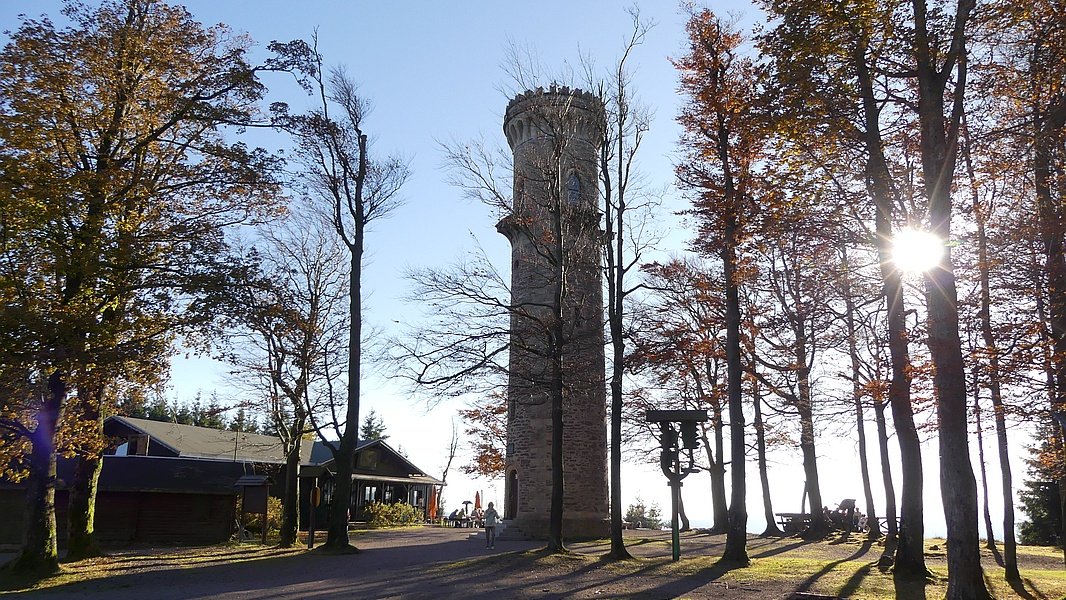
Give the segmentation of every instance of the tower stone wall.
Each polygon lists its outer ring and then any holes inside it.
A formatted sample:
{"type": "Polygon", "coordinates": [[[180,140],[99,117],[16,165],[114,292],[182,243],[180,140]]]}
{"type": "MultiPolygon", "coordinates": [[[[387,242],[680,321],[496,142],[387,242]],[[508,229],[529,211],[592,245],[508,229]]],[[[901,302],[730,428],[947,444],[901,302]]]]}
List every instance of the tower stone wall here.
{"type": "Polygon", "coordinates": [[[603,140],[603,108],[597,97],[574,89],[555,87],[522,93],[508,104],[503,127],[514,156],[514,188],[512,212],[498,223],[498,229],[512,244],[512,304],[518,308],[512,315],[504,515],[528,534],[539,537],[547,536],[551,502],[551,345],[558,342],[562,350],[563,411],[564,535],[568,537],[604,536],[609,532],[603,309],[598,201],[598,159],[603,140]],[[550,327],[555,305],[561,306],[563,336],[553,336],[550,327]]]}

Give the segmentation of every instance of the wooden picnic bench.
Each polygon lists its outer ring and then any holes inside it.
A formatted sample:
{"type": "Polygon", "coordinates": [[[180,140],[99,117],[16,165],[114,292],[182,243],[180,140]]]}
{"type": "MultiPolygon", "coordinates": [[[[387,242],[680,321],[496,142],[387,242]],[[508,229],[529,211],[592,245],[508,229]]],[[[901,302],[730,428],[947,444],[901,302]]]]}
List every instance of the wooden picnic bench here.
{"type": "Polygon", "coordinates": [[[777,521],[784,533],[798,533],[804,531],[810,526],[812,516],[808,513],[789,513],[783,512],[774,514],[778,517],[777,521]]]}

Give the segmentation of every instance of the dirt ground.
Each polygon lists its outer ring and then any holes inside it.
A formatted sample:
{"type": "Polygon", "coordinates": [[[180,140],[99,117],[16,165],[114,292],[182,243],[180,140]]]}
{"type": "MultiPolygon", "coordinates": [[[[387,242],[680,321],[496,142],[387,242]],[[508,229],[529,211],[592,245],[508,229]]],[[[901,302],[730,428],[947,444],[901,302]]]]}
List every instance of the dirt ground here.
{"type": "MultiPolygon", "coordinates": [[[[65,565],[66,573],[48,588],[28,591],[9,584],[0,589],[0,595],[13,593],[30,597],[122,600],[208,598],[294,599],[298,598],[427,599],[497,600],[513,598],[564,599],[625,598],[789,598],[828,592],[849,598],[886,597],[921,599],[942,597],[942,583],[898,583],[874,566],[881,549],[857,539],[811,544],[795,538],[748,540],[752,568],[732,570],[717,564],[725,537],[690,531],[682,536],[682,561],[672,563],[669,532],[641,530],[626,532],[627,548],[638,560],[613,563],[601,559],[608,547],[605,542],[573,543],[570,556],[546,556],[537,552],[540,542],[498,541],[495,550],[485,549],[483,533],[466,529],[427,527],[363,532],[352,536],[361,554],[333,556],[249,544],[203,548],[131,548],[115,550],[106,558],[65,565]]],[[[1045,585],[1046,577],[1015,591],[999,586],[997,596],[1038,599],[1061,598],[1066,591],[1066,576],[1062,588],[1045,585]]],[[[1023,572],[1061,572],[1061,555],[1024,556],[1023,572]]],[[[942,574],[946,571],[942,551],[934,542],[928,554],[928,567],[942,574]]],[[[992,556],[987,556],[986,571],[997,569],[992,556]]]]}

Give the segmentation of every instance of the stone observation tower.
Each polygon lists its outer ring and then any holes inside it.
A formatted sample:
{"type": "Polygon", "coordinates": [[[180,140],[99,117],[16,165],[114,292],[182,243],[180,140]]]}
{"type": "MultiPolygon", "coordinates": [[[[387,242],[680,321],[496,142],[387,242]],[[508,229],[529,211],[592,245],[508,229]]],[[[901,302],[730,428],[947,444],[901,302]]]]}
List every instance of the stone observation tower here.
{"type": "Polygon", "coordinates": [[[563,459],[564,469],[563,532],[566,537],[604,536],[609,533],[603,307],[600,259],[597,164],[603,140],[603,105],[593,94],[554,86],[517,95],[507,106],[503,127],[514,158],[513,210],[496,227],[512,245],[512,305],[511,328],[504,517],[523,533],[538,538],[547,537],[551,502],[551,404],[553,377],[552,347],[560,349],[563,403],[563,459]]]}

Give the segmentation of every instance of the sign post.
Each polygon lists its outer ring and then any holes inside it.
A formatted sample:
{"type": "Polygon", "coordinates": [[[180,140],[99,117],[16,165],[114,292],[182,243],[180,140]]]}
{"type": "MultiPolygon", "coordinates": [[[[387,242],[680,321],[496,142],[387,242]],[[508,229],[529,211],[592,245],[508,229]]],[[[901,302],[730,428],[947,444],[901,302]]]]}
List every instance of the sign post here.
{"type": "Polygon", "coordinates": [[[650,423],[658,423],[660,431],[659,440],[661,448],[660,463],[663,473],[668,478],[671,494],[672,561],[680,561],[679,515],[680,493],[682,481],[688,474],[700,471],[695,465],[693,451],[700,446],[695,424],[708,420],[707,410],[651,410],[646,412],[646,421],[650,423]],[[682,456],[687,452],[687,467],[682,467],[682,456]]]}
{"type": "Polygon", "coordinates": [[[310,500],[311,508],[309,512],[309,524],[308,549],[313,549],[314,545],[315,531],[315,515],[317,507],[320,505],[321,499],[321,489],[316,485],[311,489],[310,500]]]}

